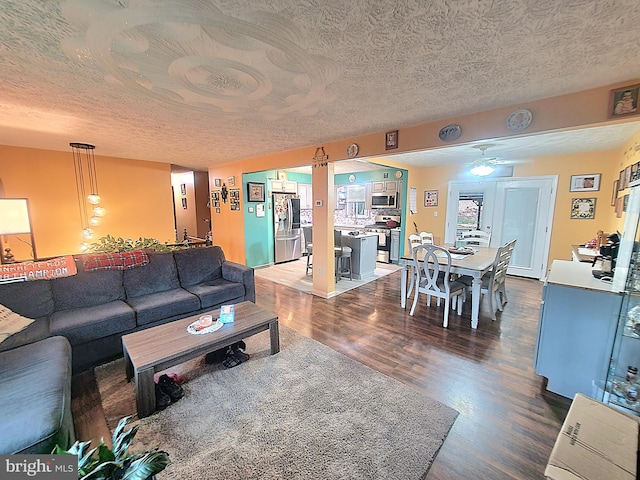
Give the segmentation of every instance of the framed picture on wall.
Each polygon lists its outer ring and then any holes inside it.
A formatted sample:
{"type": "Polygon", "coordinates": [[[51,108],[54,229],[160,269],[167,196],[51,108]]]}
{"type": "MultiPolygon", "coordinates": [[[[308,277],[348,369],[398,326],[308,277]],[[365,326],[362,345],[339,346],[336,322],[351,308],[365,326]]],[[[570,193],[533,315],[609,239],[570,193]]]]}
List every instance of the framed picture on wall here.
{"type": "Polygon", "coordinates": [[[601,174],[587,174],[583,175],[575,175],[571,176],[570,190],[571,192],[584,191],[598,191],[600,188],[600,182],[601,174]]]}
{"type": "Polygon", "coordinates": [[[638,114],[638,102],[640,85],[632,85],[626,87],[613,90],[610,93],[610,99],[609,112],[610,118],[615,118],[625,116],[638,114]]]}
{"type": "Polygon", "coordinates": [[[265,202],[265,183],[249,182],[247,184],[248,202],[265,202]]]}
{"type": "Polygon", "coordinates": [[[618,186],[619,180],[617,179],[613,181],[612,197],[611,202],[611,206],[615,206],[616,198],[617,200],[618,186]]]}
{"type": "Polygon", "coordinates": [[[393,130],[395,131],[386,132],[385,137],[385,149],[387,150],[394,149],[398,148],[398,130],[393,130]]]}
{"type": "Polygon", "coordinates": [[[622,190],[624,190],[626,188],[625,183],[625,171],[624,169],[620,171],[619,176],[619,181],[618,185],[619,191],[622,190]]]}
{"type": "Polygon", "coordinates": [[[571,219],[595,219],[595,212],[596,198],[573,198],[571,202],[571,219]]]}
{"type": "Polygon", "coordinates": [[[438,206],[438,190],[427,190],[424,194],[424,205],[425,207],[429,207],[438,206]]]}
{"type": "Polygon", "coordinates": [[[221,179],[219,178],[215,178],[214,181],[215,187],[221,187],[221,179]]]}

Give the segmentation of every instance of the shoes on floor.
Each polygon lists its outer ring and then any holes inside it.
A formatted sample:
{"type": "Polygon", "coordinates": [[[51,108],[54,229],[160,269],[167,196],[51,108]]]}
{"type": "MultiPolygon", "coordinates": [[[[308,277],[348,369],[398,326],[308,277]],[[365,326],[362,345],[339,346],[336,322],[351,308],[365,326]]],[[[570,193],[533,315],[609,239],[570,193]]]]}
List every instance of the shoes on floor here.
{"type": "Polygon", "coordinates": [[[172,402],[170,396],[163,391],[160,386],[156,382],[155,386],[156,408],[156,410],[163,410],[169,406],[172,402]]]}
{"type": "MultiPolygon", "coordinates": [[[[229,355],[236,351],[241,351],[243,354],[246,349],[246,343],[242,340],[227,347],[209,353],[205,355],[205,363],[210,365],[211,364],[215,364],[223,362],[227,359],[229,355]]],[[[246,361],[248,358],[248,354],[245,359],[241,361],[246,361]]]]}
{"type": "Polygon", "coordinates": [[[223,366],[227,368],[232,368],[240,364],[249,359],[249,355],[246,354],[238,349],[229,352],[226,359],[223,362],[223,366]]]}
{"type": "Polygon", "coordinates": [[[174,379],[165,374],[160,376],[157,384],[163,393],[164,393],[170,397],[171,402],[175,402],[184,396],[184,392],[181,386],[176,383],[174,379]]]}

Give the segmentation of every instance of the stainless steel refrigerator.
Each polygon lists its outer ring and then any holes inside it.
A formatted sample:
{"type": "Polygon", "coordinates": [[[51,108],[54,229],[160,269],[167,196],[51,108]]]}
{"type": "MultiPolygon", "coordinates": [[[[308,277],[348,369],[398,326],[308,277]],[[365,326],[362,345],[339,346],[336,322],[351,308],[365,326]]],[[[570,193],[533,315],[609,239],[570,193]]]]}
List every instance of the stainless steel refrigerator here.
{"type": "Polygon", "coordinates": [[[274,229],[275,241],[275,263],[280,263],[297,259],[301,257],[302,253],[302,231],[300,227],[300,201],[296,194],[278,193],[273,193],[273,200],[274,229]]]}

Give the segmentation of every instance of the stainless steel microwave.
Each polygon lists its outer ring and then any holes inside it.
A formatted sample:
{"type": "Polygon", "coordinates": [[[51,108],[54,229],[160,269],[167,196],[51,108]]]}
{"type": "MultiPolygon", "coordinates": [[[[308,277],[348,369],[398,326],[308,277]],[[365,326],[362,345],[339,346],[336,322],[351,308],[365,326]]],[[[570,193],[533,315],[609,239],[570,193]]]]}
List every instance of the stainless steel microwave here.
{"type": "Polygon", "coordinates": [[[373,193],[371,199],[371,208],[396,208],[397,197],[396,193],[392,194],[384,193],[373,193]]]}

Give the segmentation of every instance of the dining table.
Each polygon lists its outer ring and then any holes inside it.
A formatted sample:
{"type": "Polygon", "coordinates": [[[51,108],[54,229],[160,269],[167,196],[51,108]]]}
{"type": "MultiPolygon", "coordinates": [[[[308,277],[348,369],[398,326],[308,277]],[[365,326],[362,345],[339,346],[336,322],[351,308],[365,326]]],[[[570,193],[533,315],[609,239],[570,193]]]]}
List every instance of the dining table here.
{"type": "MultiPolygon", "coordinates": [[[[472,307],[471,326],[474,330],[477,328],[479,316],[482,280],[483,275],[491,271],[499,248],[474,246],[472,249],[473,253],[463,255],[461,254],[451,253],[452,259],[450,273],[460,275],[468,275],[473,278],[471,294],[472,307]]],[[[399,264],[402,265],[401,278],[401,307],[406,309],[407,299],[407,279],[409,271],[414,272],[415,266],[415,262],[412,256],[404,255],[399,260],[399,264]]],[[[438,257],[438,263],[446,264],[447,260],[445,257],[438,257]]],[[[449,250],[455,250],[453,246],[444,246],[449,250]]],[[[422,259],[418,257],[418,262],[422,259]]]]}

